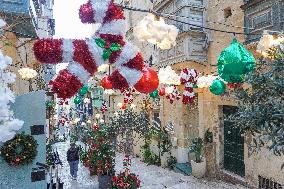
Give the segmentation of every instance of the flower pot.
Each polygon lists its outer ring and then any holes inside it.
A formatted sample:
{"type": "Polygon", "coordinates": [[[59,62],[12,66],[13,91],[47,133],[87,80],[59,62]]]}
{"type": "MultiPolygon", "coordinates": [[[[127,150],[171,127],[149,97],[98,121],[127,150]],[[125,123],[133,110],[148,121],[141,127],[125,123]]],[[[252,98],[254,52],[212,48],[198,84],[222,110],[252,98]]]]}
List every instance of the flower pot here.
{"type": "Polygon", "coordinates": [[[99,185],[99,189],[111,189],[111,176],[103,175],[99,175],[98,178],[99,185]]]}
{"type": "Polygon", "coordinates": [[[197,163],[193,160],[191,160],[192,171],[192,175],[197,178],[201,178],[205,176],[206,170],[206,159],[204,158],[202,158],[202,162],[198,163],[197,163]]]}

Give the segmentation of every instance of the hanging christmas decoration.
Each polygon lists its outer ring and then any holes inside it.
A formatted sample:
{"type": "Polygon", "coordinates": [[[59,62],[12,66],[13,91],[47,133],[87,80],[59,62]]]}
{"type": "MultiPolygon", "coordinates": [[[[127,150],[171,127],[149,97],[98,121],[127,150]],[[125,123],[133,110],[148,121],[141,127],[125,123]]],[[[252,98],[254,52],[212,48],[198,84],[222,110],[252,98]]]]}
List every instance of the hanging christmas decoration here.
{"type": "Polygon", "coordinates": [[[15,74],[8,71],[7,70],[8,66],[12,64],[12,60],[10,57],[6,56],[3,55],[1,49],[0,51],[0,103],[0,142],[5,142],[13,138],[18,130],[20,130],[24,123],[23,121],[16,119],[14,119],[13,115],[13,111],[10,110],[10,108],[9,104],[14,102],[15,98],[14,94],[13,93],[7,85],[11,84],[15,82],[16,75],[15,74]]]}
{"type": "Polygon", "coordinates": [[[183,69],[180,75],[180,79],[181,83],[185,85],[185,92],[184,90],[182,100],[183,104],[192,104],[194,102],[195,98],[195,92],[194,94],[193,89],[197,82],[197,79],[198,75],[196,70],[194,69],[184,68],[186,69],[183,69]]]}
{"type": "Polygon", "coordinates": [[[0,154],[5,161],[10,165],[13,166],[26,165],[32,163],[35,158],[37,155],[37,146],[38,146],[37,142],[32,136],[23,134],[17,134],[14,138],[4,143],[4,144],[1,148],[1,152],[0,154]]]}
{"type": "Polygon", "coordinates": [[[166,88],[160,88],[158,92],[159,96],[164,96],[166,94],[165,89],[166,88]]]}
{"type": "Polygon", "coordinates": [[[80,89],[79,94],[83,96],[84,95],[88,93],[88,86],[86,85],[84,86],[80,89]]]}
{"type": "Polygon", "coordinates": [[[74,99],[74,103],[76,104],[80,104],[81,102],[81,98],[78,96],[77,95],[74,99]]]}
{"type": "Polygon", "coordinates": [[[171,104],[176,100],[179,100],[181,97],[181,95],[176,86],[173,86],[173,91],[166,96],[167,100],[168,98],[171,104]]]}
{"type": "Polygon", "coordinates": [[[124,103],[127,104],[132,104],[134,99],[133,97],[133,93],[136,91],[133,89],[127,89],[123,91],[124,99],[124,103]]]}
{"type": "Polygon", "coordinates": [[[239,83],[229,83],[227,84],[228,88],[234,89],[239,88],[243,85],[239,83]]]}
{"type": "Polygon", "coordinates": [[[209,88],[212,84],[215,79],[217,79],[218,76],[211,75],[207,75],[205,76],[201,76],[197,78],[197,83],[196,83],[199,89],[200,88],[209,88]]]}
{"type": "Polygon", "coordinates": [[[57,122],[58,126],[65,126],[65,123],[69,123],[70,122],[69,119],[69,100],[65,99],[59,99],[58,104],[58,113],[57,120],[58,120],[57,122]]]}
{"type": "Polygon", "coordinates": [[[125,110],[127,108],[126,104],[123,104],[121,108],[123,110],[125,110]]]}
{"type": "Polygon", "coordinates": [[[165,92],[167,95],[170,94],[174,91],[175,87],[176,86],[169,86],[165,88],[165,92]]]}
{"type": "Polygon", "coordinates": [[[230,83],[239,83],[243,82],[244,76],[246,74],[250,72],[254,69],[255,65],[255,59],[253,55],[242,45],[235,39],[233,39],[232,44],[223,51],[220,56],[219,56],[217,65],[218,71],[219,76],[227,82],[230,83]]]}
{"type": "Polygon", "coordinates": [[[89,39],[84,40],[74,39],[41,39],[35,42],[34,47],[34,52],[36,59],[43,63],[56,64],[62,62],[70,62],[67,69],[60,71],[56,79],[51,83],[53,86],[53,91],[61,98],[69,98],[75,95],[84,84],[86,84],[90,77],[92,77],[99,67],[107,62],[113,65],[116,69],[109,77],[113,89],[125,89],[134,86],[141,78],[143,74],[143,68],[145,67],[143,57],[136,47],[124,40],[127,29],[126,25],[127,25],[122,9],[111,0],[107,0],[103,1],[89,1],[81,6],[79,13],[82,22],[92,24],[101,23],[100,27],[94,35],[89,39]]]}
{"type": "Polygon", "coordinates": [[[31,79],[36,77],[37,76],[37,72],[34,70],[30,68],[22,68],[18,70],[19,73],[22,79],[31,79]]]}
{"type": "Polygon", "coordinates": [[[212,84],[209,89],[210,89],[211,92],[216,95],[219,95],[225,92],[226,88],[226,86],[224,82],[221,80],[217,79],[215,80],[214,80],[212,84]]]}
{"type": "Polygon", "coordinates": [[[283,41],[284,43],[284,37],[280,37],[274,36],[269,34],[267,30],[265,30],[263,31],[263,35],[262,37],[258,43],[257,48],[257,52],[261,53],[263,57],[268,57],[268,55],[267,51],[271,48],[275,46],[277,46],[281,44],[283,41]]]}
{"type": "Polygon", "coordinates": [[[150,92],[150,97],[155,98],[159,95],[159,92],[156,88],[156,90],[151,93],[150,92]]]}
{"type": "Polygon", "coordinates": [[[166,24],[163,18],[156,18],[158,17],[152,14],[149,14],[139,22],[138,25],[133,28],[133,32],[136,37],[141,41],[147,41],[157,46],[162,49],[170,49],[171,47],[176,45],[176,39],[178,34],[178,30],[175,25],[170,25],[166,24]]]}
{"type": "Polygon", "coordinates": [[[104,76],[101,81],[101,86],[105,89],[112,89],[112,85],[110,79],[109,81],[109,76],[104,76]]]}
{"type": "Polygon", "coordinates": [[[159,84],[159,79],[157,73],[153,70],[148,68],[144,68],[143,71],[143,75],[142,77],[135,86],[134,86],[137,91],[143,93],[150,93],[157,89],[159,84]]]}
{"type": "Polygon", "coordinates": [[[108,109],[107,102],[104,100],[102,103],[101,109],[100,110],[103,115],[106,111],[107,112],[108,109]]]}
{"type": "Polygon", "coordinates": [[[176,73],[171,67],[172,66],[168,66],[165,68],[160,68],[158,75],[160,83],[160,84],[173,85],[180,85],[180,76],[177,74],[176,73]]]}

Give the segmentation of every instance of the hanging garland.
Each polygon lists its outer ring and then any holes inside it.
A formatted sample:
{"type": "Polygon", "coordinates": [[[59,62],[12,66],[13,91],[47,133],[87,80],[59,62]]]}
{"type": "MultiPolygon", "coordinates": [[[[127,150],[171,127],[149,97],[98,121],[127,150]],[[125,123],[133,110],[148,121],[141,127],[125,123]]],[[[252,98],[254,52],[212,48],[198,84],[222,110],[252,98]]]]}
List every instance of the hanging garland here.
{"type": "Polygon", "coordinates": [[[169,100],[171,104],[176,100],[178,101],[181,97],[181,95],[176,86],[172,86],[173,88],[172,92],[168,94],[167,94],[166,98],[169,99],[169,100]]]}
{"type": "Polygon", "coordinates": [[[103,114],[108,111],[107,101],[106,103],[105,99],[102,103],[101,109],[100,110],[102,114],[103,114]]]}
{"type": "Polygon", "coordinates": [[[127,104],[132,104],[134,100],[133,95],[133,93],[136,91],[133,89],[128,89],[123,91],[124,97],[124,103],[127,104]]]}
{"type": "Polygon", "coordinates": [[[151,69],[146,67],[142,56],[138,49],[129,42],[125,41],[124,37],[127,30],[125,17],[122,9],[111,0],[105,0],[103,1],[89,1],[80,7],[79,13],[82,23],[86,23],[90,24],[101,23],[101,26],[95,34],[89,39],[84,40],[72,39],[41,39],[35,42],[33,50],[36,58],[43,63],[56,64],[62,62],[70,62],[67,69],[60,71],[56,79],[51,82],[53,86],[53,90],[59,98],[69,98],[75,95],[88,81],[97,71],[98,67],[106,63],[113,64],[117,69],[106,79],[110,81],[111,85],[107,85],[108,89],[112,86],[112,89],[125,89],[133,86],[140,92],[145,93],[149,93],[155,90],[158,86],[156,82],[145,83],[150,72],[151,78],[157,77],[157,73],[151,69]],[[142,79],[144,75],[146,79],[142,79]]]}
{"type": "Polygon", "coordinates": [[[194,69],[184,68],[186,69],[183,69],[180,75],[180,77],[181,83],[185,85],[185,91],[183,93],[182,101],[184,105],[188,104],[192,104],[194,101],[196,97],[194,91],[193,93],[193,88],[195,88],[197,83],[197,79],[198,75],[196,70],[194,69]]]}
{"type": "Polygon", "coordinates": [[[14,166],[25,165],[30,163],[34,160],[37,155],[37,148],[38,144],[37,142],[32,136],[23,134],[17,134],[14,138],[4,143],[4,144],[1,148],[1,155],[3,158],[9,165],[14,166]]]}

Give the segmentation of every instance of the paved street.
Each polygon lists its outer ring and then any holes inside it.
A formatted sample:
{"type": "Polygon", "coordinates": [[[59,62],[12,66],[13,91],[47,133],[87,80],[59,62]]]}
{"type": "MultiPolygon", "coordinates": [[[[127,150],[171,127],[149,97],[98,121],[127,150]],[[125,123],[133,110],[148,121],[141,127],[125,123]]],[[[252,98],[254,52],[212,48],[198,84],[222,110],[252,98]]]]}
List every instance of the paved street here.
{"type": "MultiPolygon", "coordinates": [[[[148,166],[140,161],[138,158],[132,159],[132,164],[131,171],[139,175],[139,177],[142,181],[141,186],[142,189],[162,189],[166,188],[173,189],[242,189],[245,187],[237,186],[233,185],[218,181],[218,182],[207,181],[201,179],[197,179],[191,176],[187,176],[155,166],[148,166]]],[[[69,176],[69,166],[66,158],[66,154],[69,144],[67,143],[57,143],[56,147],[60,155],[60,157],[63,162],[63,167],[59,170],[59,174],[64,183],[64,189],[98,189],[98,182],[96,176],[90,177],[89,172],[80,162],[79,167],[78,177],[77,181],[72,181],[69,176]]],[[[123,156],[119,154],[116,158],[116,168],[117,172],[121,172],[123,165],[122,166],[123,156]]]]}

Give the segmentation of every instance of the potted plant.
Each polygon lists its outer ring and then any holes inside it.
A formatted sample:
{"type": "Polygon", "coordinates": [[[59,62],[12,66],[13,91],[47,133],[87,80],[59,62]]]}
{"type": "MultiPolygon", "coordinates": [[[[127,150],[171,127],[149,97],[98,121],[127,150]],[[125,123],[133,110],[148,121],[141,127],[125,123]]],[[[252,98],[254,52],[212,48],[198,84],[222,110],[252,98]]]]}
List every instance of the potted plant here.
{"type": "Polygon", "coordinates": [[[192,140],[192,144],[189,149],[190,154],[191,153],[194,153],[195,157],[195,160],[191,160],[192,171],[192,175],[198,178],[203,178],[206,172],[206,161],[202,154],[203,152],[203,142],[202,138],[198,137],[192,140]]]}
{"type": "Polygon", "coordinates": [[[103,125],[97,126],[96,124],[96,129],[93,129],[91,135],[92,141],[90,141],[89,146],[90,169],[90,173],[94,175],[94,173],[98,175],[99,187],[101,189],[110,189],[111,187],[111,178],[114,174],[114,155],[113,148],[109,135],[107,134],[105,126],[103,125]]]}
{"type": "Polygon", "coordinates": [[[126,171],[123,172],[116,176],[113,176],[112,181],[112,188],[115,189],[138,189],[140,186],[141,181],[139,179],[137,175],[133,173],[129,173],[126,171]]]}
{"type": "Polygon", "coordinates": [[[124,171],[117,175],[112,177],[112,189],[137,189],[141,186],[140,185],[141,182],[136,174],[130,172],[131,160],[129,155],[126,155],[124,160],[123,161],[124,171]]]}

